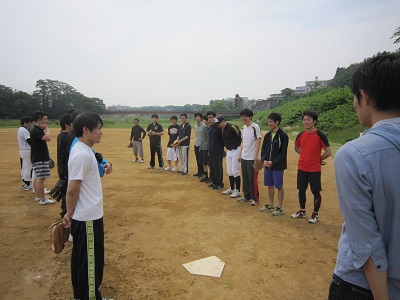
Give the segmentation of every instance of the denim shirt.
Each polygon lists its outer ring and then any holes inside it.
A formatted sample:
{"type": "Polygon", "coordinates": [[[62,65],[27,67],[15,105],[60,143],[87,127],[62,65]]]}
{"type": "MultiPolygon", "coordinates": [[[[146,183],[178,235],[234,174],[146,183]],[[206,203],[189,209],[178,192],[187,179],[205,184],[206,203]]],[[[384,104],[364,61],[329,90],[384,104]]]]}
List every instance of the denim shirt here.
{"type": "Polygon", "coordinates": [[[371,257],[378,271],[387,271],[389,292],[392,299],[400,299],[400,118],[394,118],[378,122],[357,139],[347,143],[338,151],[335,157],[335,163],[336,181],[340,206],[345,221],[340,239],[336,265],[334,273],[346,281],[370,290],[363,268],[364,263],[371,257]]]}

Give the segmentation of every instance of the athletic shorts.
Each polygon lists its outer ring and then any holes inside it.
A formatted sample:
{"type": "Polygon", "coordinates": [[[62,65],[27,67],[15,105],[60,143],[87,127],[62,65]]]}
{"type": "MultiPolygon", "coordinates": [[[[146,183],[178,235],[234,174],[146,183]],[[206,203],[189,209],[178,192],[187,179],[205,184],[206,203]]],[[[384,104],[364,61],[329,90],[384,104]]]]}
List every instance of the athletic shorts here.
{"type": "Polygon", "coordinates": [[[203,164],[204,165],[209,165],[209,157],[208,150],[200,150],[200,159],[199,163],[203,164]]]}
{"type": "Polygon", "coordinates": [[[300,170],[298,170],[297,179],[297,189],[302,190],[306,190],[309,182],[311,190],[313,192],[318,192],[322,190],[321,185],[321,172],[307,172],[300,170]]]}
{"type": "Polygon", "coordinates": [[[32,169],[34,170],[36,178],[49,178],[50,176],[50,174],[49,161],[46,161],[42,162],[37,162],[32,164],[32,169]]]}
{"type": "Polygon", "coordinates": [[[264,186],[275,186],[275,188],[280,189],[283,187],[283,179],[284,171],[272,171],[267,168],[264,168],[264,186]]]}
{"type": "Polygon", "coordinates": [[[167,151],[167,160],[176,161],[178,160],[179,155],[179,151],[177,147],[175,147],[169,148],[168,146],[167,151]]]}

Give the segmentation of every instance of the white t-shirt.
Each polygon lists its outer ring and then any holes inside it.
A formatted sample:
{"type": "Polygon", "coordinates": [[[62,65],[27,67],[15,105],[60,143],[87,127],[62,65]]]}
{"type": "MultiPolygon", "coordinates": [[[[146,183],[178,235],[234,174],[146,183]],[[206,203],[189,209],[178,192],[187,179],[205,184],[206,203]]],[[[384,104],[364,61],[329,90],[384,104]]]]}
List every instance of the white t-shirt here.
{"type": "Polygon", "coordinates": [[[255,156],[256,144],[256,140],[261,138],[262,137],[260,127],[255,123],[251,123],[250,127],[245,125],[242,128],[242,151],[241,158],[245,160],[254,160],[255,156]]]}
{"type": "Polygon", "coordinates": [[[31,150],[31,147],[27,141],[30,137],[30,133],[29,130],[22,126],[18,129],[17,136],[20,150],[31,150]]]}
{"type": "Polygon", "coordinates": [[[102,187],[96,159],[92,148],[83,143],[78,141],[71,150],[68,162],[68,180],[81,180],[82,182],[78,198],[72,218],[75,220],[82,221],[96,220],[103,217],[103,200],[102,187]]]}

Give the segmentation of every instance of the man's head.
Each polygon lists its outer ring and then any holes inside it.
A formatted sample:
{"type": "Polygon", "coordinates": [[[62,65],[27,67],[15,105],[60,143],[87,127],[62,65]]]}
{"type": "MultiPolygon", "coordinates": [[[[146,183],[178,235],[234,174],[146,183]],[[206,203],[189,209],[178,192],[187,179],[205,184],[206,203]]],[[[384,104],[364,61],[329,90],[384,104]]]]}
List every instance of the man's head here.
{"type": "Polygon", "coordinates": [[[177,123],[177,119],[178,119],[176,115],[172,115],[170,118],[170,120],[172,124],[172,125],[176,125],[177,123]]]}
{"type": "Polygon", "coordinates": [[[268,115],[268,125],[272,131],[273,131],[279,127],[281,122],[281,115],[277,113],[272,113],[268,115]]]}
{"type": "Polygon", "coordinates": [[[76,117],[73,123],[74,131],[78,138],[83,138],[87,140],[91,146],[96,143],[100,143],[102,132],[103,122],[101,118],[98,114],[92,113],[82,113],[76,117]]]}
{"type": "Polygon", "coordinates": [[[158,115],[157,114],[153,114],[151,115],[152,121],[153,123],[157,123],[158,121],[158,115]]]}
{"type": "Polygon", "coordinates": [[[212,111],[208,111],[206,115],[207,115],[208,122],[210,125],[214,124],[214,120],[216,116],[216,113],[212,111]]]}
{"type": "Polygon", "coordinates": [[[252,122],[253,112],[249,109],[243,109],[240,113],[241,120],[242,120],[244,124],[248,124],[252,122]]]}
{"type": "Polygon", "coordinates": [[[202,113],[195,113],[194,116],[196,120],[197,123],[200,123],[201,122],[203,117],[202,113]]]}
{"type": "Polygon", "coordinates": [[[22,126],[28,129],[30,128],[32,124],[33,118],[28,116],[23,116],[20,121],[21,126],[22,126]]]}
{"type": "Polygon", "coordinates": [[[204,115],[202,119],[203,119],[204,124],[207,125],[209,124],[208,121],[207,115],[204,115]]]}
{"type": "Polygon", "coordinates": [[[357,70],[352,77],[350,84],[350,88],[354,95],[354,107],[357,112],[361,125],[366,126],[372,126],[372,121],[371,114],[375,111],[387,114],[400,115],[400,55],[390,54],[392,55],[384,55],[375,57],[364,62],[357,70]]]}
{"type": "Polygon", "coordinates": [[[63,115],[60,120],[60,126],[63,131],[71,132],[72,130],[71,122],[72,124],[71,118],[71,114],[67,113],[63,115]]]}
{"type": "Polygon", "coordinates": [[[48,117],[47,113],[44,112],[39,110],[37,110],[33,112],[33,121],[36,123],[43,124],[47,124],[48,122],[48,117]]]}
{"type": "Polygon", "coordinates": [[[187,114],[186,113],[182,113],[181,112],[180,117],[182,124],[185,124],[187,121],[187,114]]]}
{"type": "Polygon", "coordinates": [[[223,129],[225,128],[227,123],[224,117],[222,116],[217,116],[214,121],[214,123],[216,123],[219,128],[223,129]]]}
{"type": "Polygon", "coordinates": [[[304,126],[306,130],[312,129],[316,126],[318,119],[318,115],[316,111],[312,110],[307,110],[302,113],[302,121],[304,126]]]}
{"type": "Polygon", "coordinates": [[[133,121],[133,123],[135,126],[139,124],[139,119],[137,118],[136,117],[133,121]]]}

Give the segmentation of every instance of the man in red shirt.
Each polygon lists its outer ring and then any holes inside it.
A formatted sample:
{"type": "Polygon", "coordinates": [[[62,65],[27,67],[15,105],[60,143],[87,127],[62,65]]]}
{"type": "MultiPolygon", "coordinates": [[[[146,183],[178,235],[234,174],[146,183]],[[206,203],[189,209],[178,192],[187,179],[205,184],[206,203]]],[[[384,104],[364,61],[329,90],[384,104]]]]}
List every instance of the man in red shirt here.
{"type": "Polygon", "coordinates": [[[308,110],[303,112],[302,116],[302,120],[305,130],[299,133],[295,142],[295,150],[300,156],[298,163],[297,188],[299,191],[299,196],[300,210],[290,216],[293,218],[306,218],[306,212],[305,206],[306,202],[306,191],[309,183],[314,197],[314,209],[309,222],[314,224],[318,222],[319,218],[318,213],[321,203],[322,198],[320,193],[321,189],[321,165],[327,164],[324,160],[331,155],[331,149],[326,135],[315,127],[318,120],[318,114],[314,111],[308,110]],[[324,151],[322,155],[321,154],[322,148],[324,151]]]}

